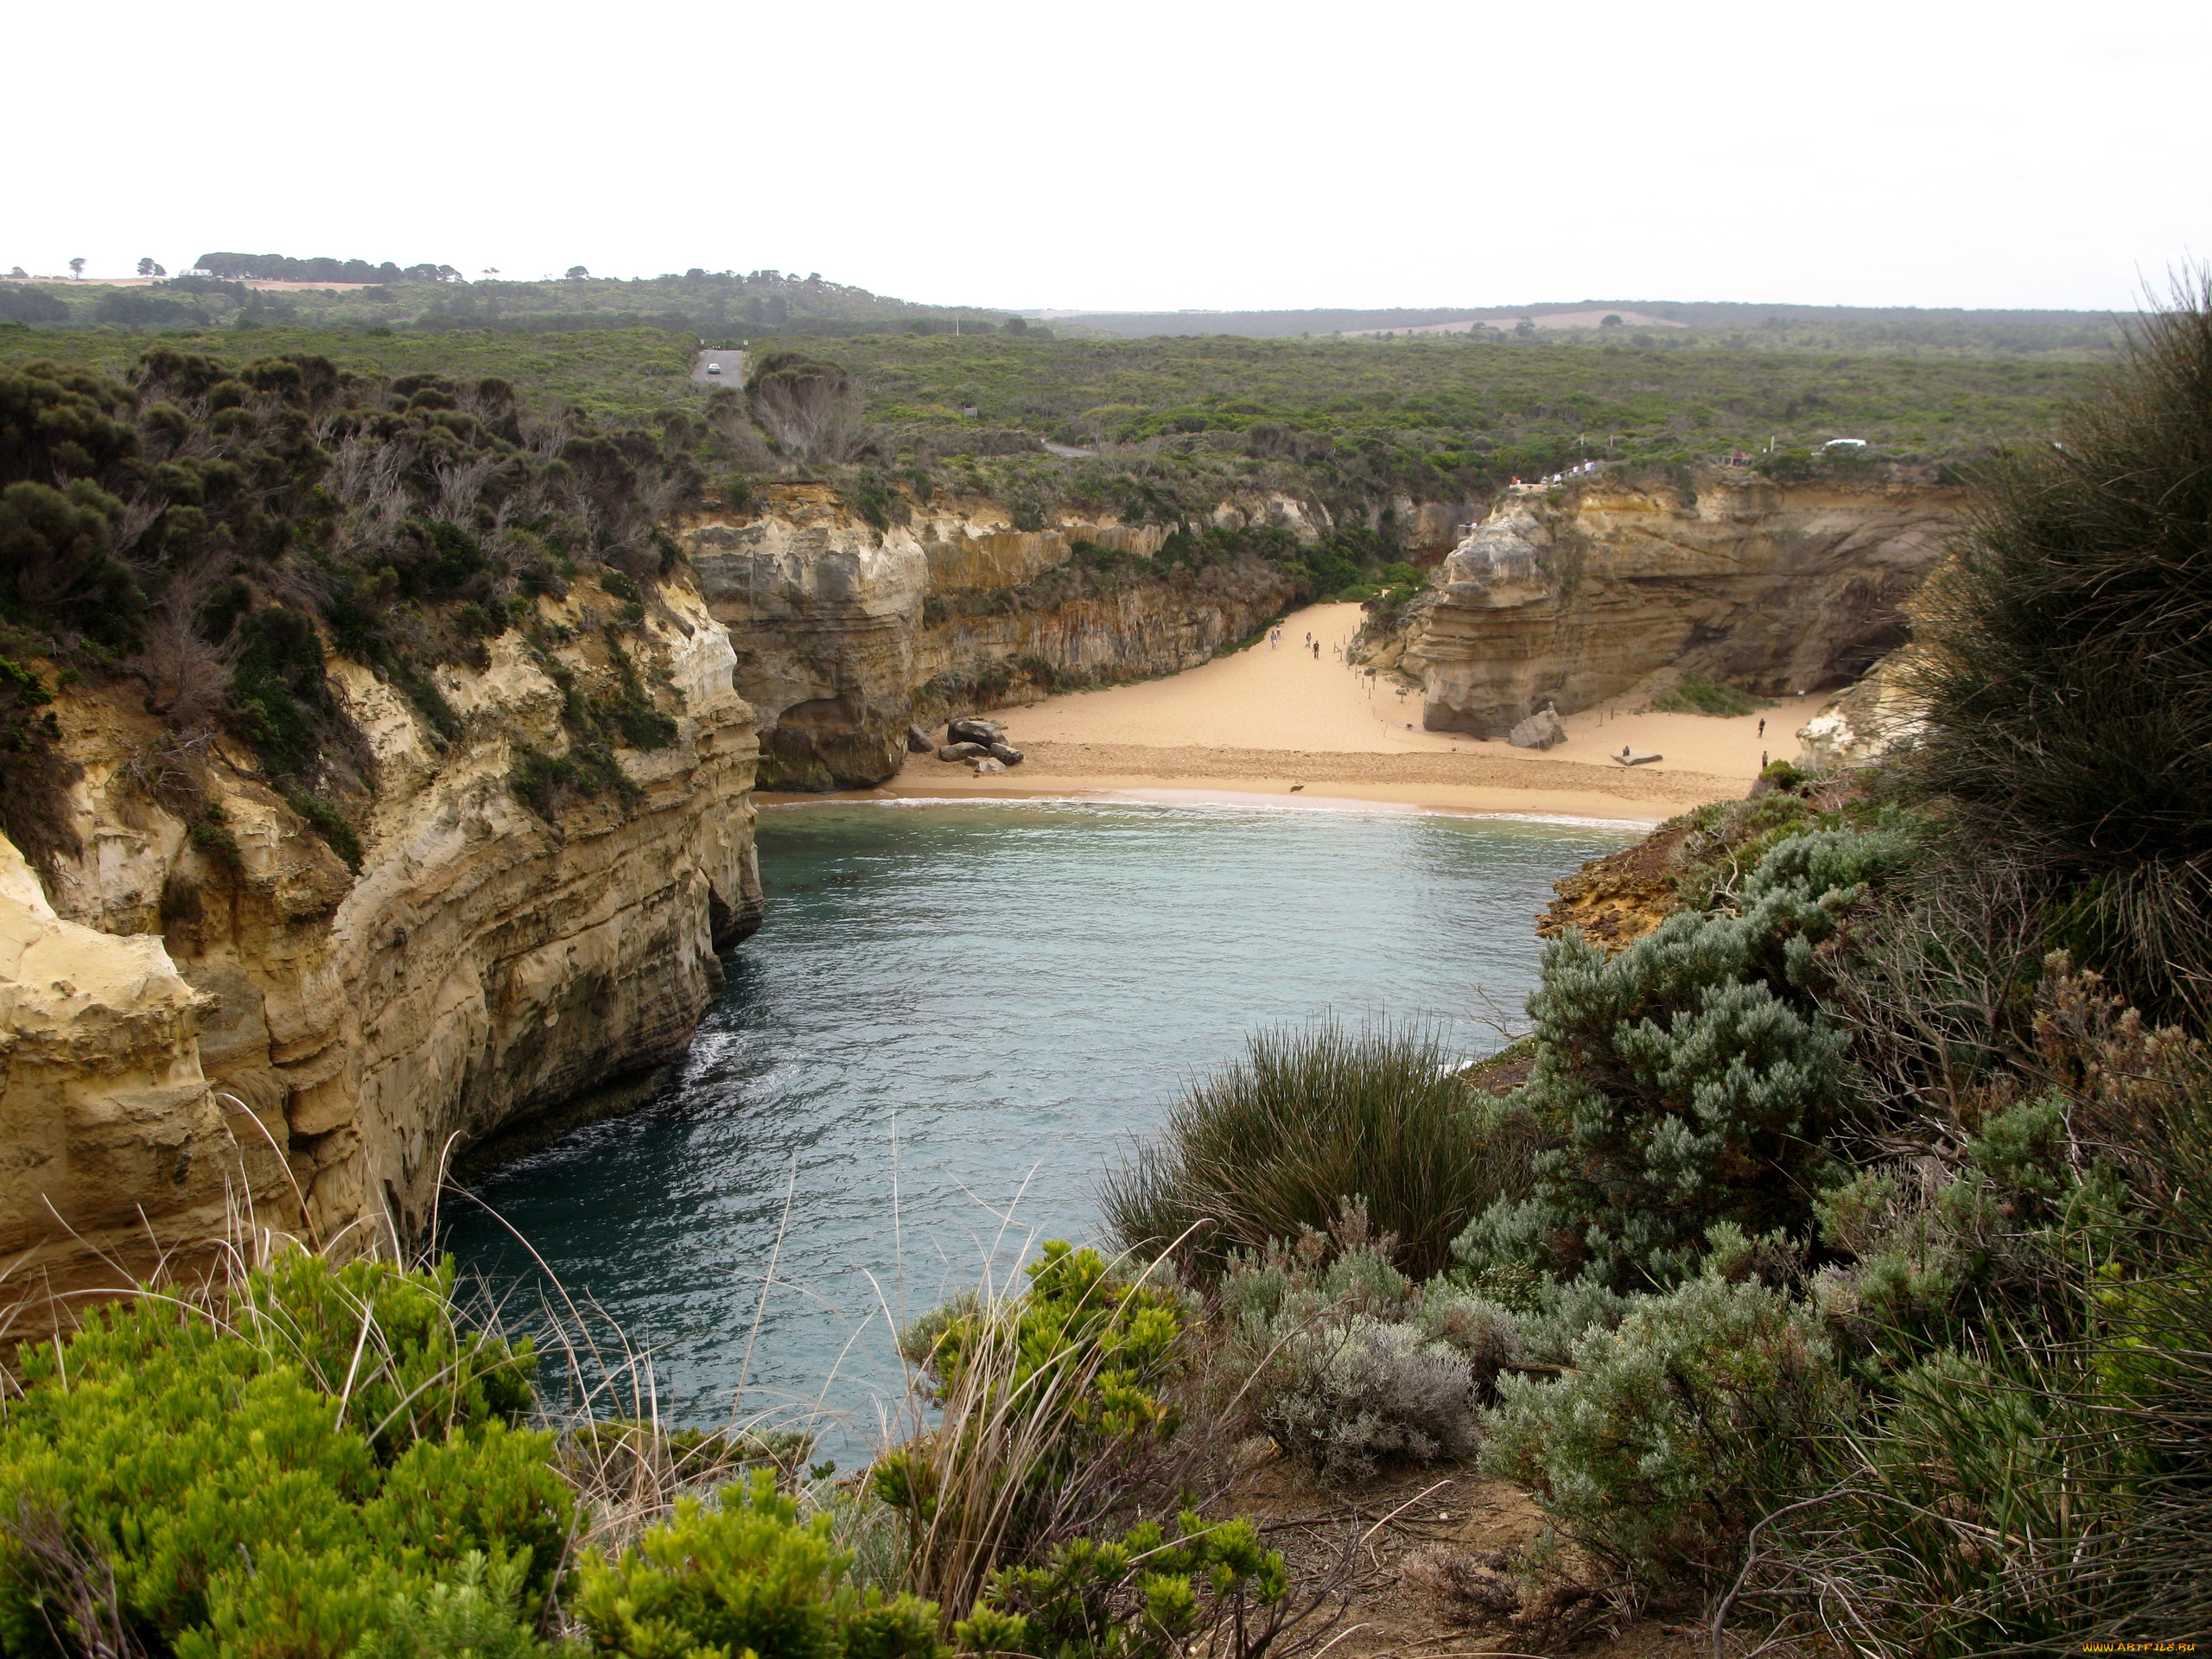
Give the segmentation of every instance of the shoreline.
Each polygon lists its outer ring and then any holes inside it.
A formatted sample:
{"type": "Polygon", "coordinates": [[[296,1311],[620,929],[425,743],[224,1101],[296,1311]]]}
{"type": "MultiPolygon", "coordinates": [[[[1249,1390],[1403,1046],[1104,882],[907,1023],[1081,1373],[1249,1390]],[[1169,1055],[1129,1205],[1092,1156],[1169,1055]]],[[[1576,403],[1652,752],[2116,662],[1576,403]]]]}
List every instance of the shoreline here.
{"type": "Polygon", "coordinates": [[[754,797],[760,808],[796,808],[821,804],[925,805],[983,803],[1016,804],[1027,802],[1085,804],[1141,803],[1172,806],[1215,806],[1269,810],[1447,816],[1591,826],[1611,826],[1647,832],[1665,821],[1662,816],[1624,813],[1609,805],[1541,791],[1468,791],[1466,799],[1431,799],[1437,791],[1424,791],[1417,800],[1376,788],[1334,795],[1262,791],[1227,786],[1235,780],[1218,780],[1213,787],[1168,787],[1154,780],[1122,779],[1122,786],[1100,786],[1113,780],[1066,780],[1058,786],[1040,778],[1039,786],[944,791],[890,788],[810,793],[763,791],[754,797]]]}
{"type": "Polygon", "coordinates": [[[823,802],[1007,799],[1161,799],[1174,803],[1313,807],[1377,806],[1488,816],[1559,817],[1650,826],[1706,802],[1744,794],[1744,780],[1698,772],[1648,773],[1567,761],[1515,760],[1477,754],[1373,753],[1044,744],[1033,745],[1020,767],[980,778],[961,765],[914,755],[894,778],[874,788],[826,792],[755,791],[763,805],[823,802]]]}

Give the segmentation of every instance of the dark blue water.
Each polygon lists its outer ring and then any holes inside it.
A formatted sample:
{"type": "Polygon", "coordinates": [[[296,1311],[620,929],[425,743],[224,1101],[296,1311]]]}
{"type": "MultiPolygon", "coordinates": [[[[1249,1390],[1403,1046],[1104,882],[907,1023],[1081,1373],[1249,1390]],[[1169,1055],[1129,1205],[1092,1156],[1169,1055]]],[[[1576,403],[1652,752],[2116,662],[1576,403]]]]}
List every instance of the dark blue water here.
{"type": "MultiPolygon", "coordinates": [[[[901,1390],[891,1326],[989,1275],[1003,1282],[1039,1237],[1095,1236],[1096,1176],[1194,1073],[1233,1057],[1254,1027],[1332,1014],[1352,1021],[1410,1015],[1432,1022],[1471,1058],[1498,1046],[1491,1010],[1518,1016],[1540,956],[1531,925],[1555,878],[1631,839],[1634,829],[1396,812],[1026,802],[769,806],[759,818],[767,924],[724,960],[729,982],[671,1087],[642,1113],[585,1128],[487,1180],[476,1191],[536,1251],[590,1322],[651,1351],[658,1410],[681,1421],[728,1421],[742,1380],[742,1415],[828,1408],[852,1420],[832,1444],[867,1437],[879,1402],[901,1390]]],[[[455,1203],[447,1240],[465,1264],[526,1306],[543,1286],[532,1258],[506,1230],[455,1203]]]]}

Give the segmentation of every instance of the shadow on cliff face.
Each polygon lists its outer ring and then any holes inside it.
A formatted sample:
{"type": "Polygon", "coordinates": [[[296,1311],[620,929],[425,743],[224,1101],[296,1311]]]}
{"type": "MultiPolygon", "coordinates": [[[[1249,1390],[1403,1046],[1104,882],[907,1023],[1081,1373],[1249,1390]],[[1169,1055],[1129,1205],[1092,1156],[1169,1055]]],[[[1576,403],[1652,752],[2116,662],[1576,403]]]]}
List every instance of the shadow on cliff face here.
{"type": "Polygon", "coordinates": [[[764,789],[815,791],[870,787],[897,773],[905,755],[906,711],[860,705],[848,695],[804,701],[785,710],[773,725],[761,729],[758,786],[764,789]]]}

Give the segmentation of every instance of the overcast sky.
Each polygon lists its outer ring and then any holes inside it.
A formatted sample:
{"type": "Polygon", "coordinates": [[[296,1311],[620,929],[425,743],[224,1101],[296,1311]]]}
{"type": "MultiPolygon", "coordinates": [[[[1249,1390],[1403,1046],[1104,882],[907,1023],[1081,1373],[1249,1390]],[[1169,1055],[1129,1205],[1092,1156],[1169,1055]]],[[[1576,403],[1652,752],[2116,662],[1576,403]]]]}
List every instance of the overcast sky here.
{"type": "Polygon", "coordinates": [[[1358,6],[1132,0],[1109,6],[688,3],[493,5],[470,0],[339,5],[239,0],[213,9],[127,1],[98,9],[27,6],[10,22],[12,165],[0,203],[0,268],[122,274],[148,254],[176,270],[213,249],[440,263],[531,278],[582,263],[598,275],[774,267],[933,302],[1112,308],[1502,304],[1593,297],[2002,307],[2129,307],[2180,261],[2212,255],[2212,128],[2204,122],[2212,4],[2126,0],[2097,7],[1936,0],[1674,6],[1375,0],[1358,6]]]}

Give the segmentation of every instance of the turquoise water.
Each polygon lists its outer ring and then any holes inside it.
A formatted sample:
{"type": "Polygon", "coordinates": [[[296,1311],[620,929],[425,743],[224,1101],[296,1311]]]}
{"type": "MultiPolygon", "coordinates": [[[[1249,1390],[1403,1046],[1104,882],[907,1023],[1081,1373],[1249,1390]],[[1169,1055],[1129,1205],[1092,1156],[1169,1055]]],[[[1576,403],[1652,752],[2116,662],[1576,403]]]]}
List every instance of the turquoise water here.
{"type": "MultiPolygon", "coordinates": [[[[830,1440],[849,1447],[900,1386],[890,1325],[991,1274],[1003,1281],[1040,1237],[1096,1236],[1096,1177],[1192,1075],[1235,1055],[1253,1027],[1321,1016],[1424,1018],[1471,1058],[1498,1046],[1491,1009],[1517,1017],[1540,957],[1531,925],[1555,878],[1632,838],[1632,828],[1393,812],[1058,802],[776,805],[760,811],[759,846],[769,919],[725,959],[728,983],[672,1084],[641,1113],[583,1128],[485,1181],[475,1191],[534,1249],[591,1324],[652,1351],[658,1409],[683,1422],[727,1421],[742,1380],[744,1414],[828,1408],[849,1425],[830,1440]]],[[[473,1205],[451,1204],[447,1243],[518,1311],[534,1306],[544,1282],[528,1250],[473,1205]]]]}

